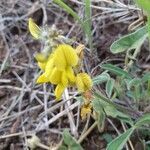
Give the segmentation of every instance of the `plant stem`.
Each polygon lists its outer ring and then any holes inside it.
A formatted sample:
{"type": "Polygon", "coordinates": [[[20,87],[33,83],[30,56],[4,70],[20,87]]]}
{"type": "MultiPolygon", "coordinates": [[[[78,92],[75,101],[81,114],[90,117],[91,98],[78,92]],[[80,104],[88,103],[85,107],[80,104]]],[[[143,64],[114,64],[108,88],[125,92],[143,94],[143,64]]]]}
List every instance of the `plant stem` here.
{"type": "Polygon", "coordinates": [[[89,129],[79,138],[78,143],[81,143],[91,132],[97,125],[97,121],[95,121],[89,129]]]}

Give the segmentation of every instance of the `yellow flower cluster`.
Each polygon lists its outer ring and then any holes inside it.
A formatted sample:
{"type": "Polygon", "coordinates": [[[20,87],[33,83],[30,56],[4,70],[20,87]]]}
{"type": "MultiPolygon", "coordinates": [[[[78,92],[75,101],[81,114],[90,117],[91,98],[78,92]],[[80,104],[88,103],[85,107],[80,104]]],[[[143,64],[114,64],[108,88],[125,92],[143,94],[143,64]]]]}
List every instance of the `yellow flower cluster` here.
{"type": "MultiPolygon", "coordinates": [[[[79,48],[81,51],[82,47],[79,47],[78,50],[67,44],[60,44],[55,48],[53,48],[52,52],[49,54],[47,59],[41,59],[46,57],[43,56],[45,55],[40,54],[40,59],[37,59],[39,67],[43,70],[43,74],[38,77],[37,82],[38,83],[44,83],[49,82],[52,84],[56,85],[55,92],[54,91],[57,100],[59,100],[61,97],[65,89],[66,88],[71,85],[76,85],[79,91],[80,92],[84,92],[91,89],[92,87],[92,81],[89,75],[85,73],[81,73],[77,71],[76,67],[78,67],[80,60],[80,58],[79,53],[81,56],[81,52],[79,52],[79,48]]],[[[40,34],[41,29],[34,23],[32,19],[29,19],[29,30],[31,33],[33,37],[38,38],[38,37],[40,34]]]]}
{"type": "Polygon", "coordinates": [[[81,117],[83,121],[86,117],[87,119],[87,116],[91,114],[92,110],[91,111],[92,107],[91,103],[86,104],[88,105],[82,105],[81,110],[81,117]]]}
{"type": "Polygon", "coordinates": [[[83,99],[84,101],[81,108],[81,117],[83,121],[86,117],[87,119],[87,116],[91,114],[92,110],[92,105],[91,101],[93,98],[93,96],[91,91],[85,91],[83,94],[83,99]]]}
{"type": "Polygon", "coordinates": [[[78,73],[76,76],[73,68],[78,64],[78,60],[79,60],[78,56],[75,50],[70,45],[64,44],[62,44],[58,46],[49,57],[47,61],[42,63],[40,62],[38,63],[40,67],[44,72],[37,80],[37,83],[42,83],[49,82],[53,84],[57,85],[55,90],[55,94],[57,99],[60,99],[64,89],[70,85],[77,85],[79,91],[82,92],[87,91],[85,90],[90,90],[92,86],[92,82],[90,77],[85,73],[78,73]]]}

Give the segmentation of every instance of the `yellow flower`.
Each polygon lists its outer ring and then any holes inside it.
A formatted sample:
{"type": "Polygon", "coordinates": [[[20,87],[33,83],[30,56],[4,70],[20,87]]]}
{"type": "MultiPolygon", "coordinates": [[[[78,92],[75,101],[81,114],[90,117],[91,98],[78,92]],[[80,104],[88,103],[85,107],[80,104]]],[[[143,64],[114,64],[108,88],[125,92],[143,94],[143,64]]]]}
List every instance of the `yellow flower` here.
{"type": "Polygon", "coordinates": [[[90,77],[87,73],[79,73],[78,75],[77,73],[76,80],[76,85],[79,91],[80,92],[84,92],[91,89],[92,87],[92,81],[90,77]]]}
{"type": "Polygon", "coordinates": [[[75,51],[75,49],[73,49],[70,45],[64,44],[59,45],[55,50],[54,53],[54,64],[57,68],[58,69],[63,71],[64,70],[69,66],[72,67],[76,66],[78,62],[78,57],[75,51]]]}
{"type": "Polygon", "coordinates": [[[86,119],[87,115],[91,114],[92,109],[91,111],[92,107],[92,105],[90,103],[86,105],[84,104],[81,108],[81,112],[80,113],[82,120],[86,119]]]}
{"type": "Polygon", "coordinates": [[[29,18],[29,20],[28,27],[31,34],[35,39],[39,39],[41,34],[41,30],[35,23],[32,18],[29,18]]]}

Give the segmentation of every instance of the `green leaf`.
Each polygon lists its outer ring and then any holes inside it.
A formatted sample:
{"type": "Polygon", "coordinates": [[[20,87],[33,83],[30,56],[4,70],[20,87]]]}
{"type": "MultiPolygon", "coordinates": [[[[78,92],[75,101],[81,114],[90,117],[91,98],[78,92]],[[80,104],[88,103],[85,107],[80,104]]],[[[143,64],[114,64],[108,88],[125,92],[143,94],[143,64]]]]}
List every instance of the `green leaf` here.
{"type": "Polygon", "coordinates": [[[105,82],[110,79],[110,77],[108,73],[104,72],[103,73],[93,78],[93,85],[97,85],[102,83],[105,82]]]}
{"type": "Polygon", "coordinates": [[[148,113],[144,115],[136,122],[135,126],[138,127],[139,127],[146,124],[150,124],[150,113],[148,113]]]}
{"type": "Polygon", "coordinates": [[[115,82],[114,79],[111,79],[107,81],[106,86],[106,93],[109,99],[110,98],[111,98],[114,86],[115,82]]]}
{"type": "Polygon", "coordinates": [[[111,64],[104,64],[100,66],[102,67],[102,68],[107,70],[115,74],[115,75],[127,78],[132,78],[130,74],[122,69],[111,64]]]}
{"type": "Polygon", "coordinates": [[[110,143],[113,139],[111,135],[112,134],[105,133],[102,135],[102,139],[103,137],[105,139],[107,143],[110,143]]]}
{"type": "Polygon", "coordinates": [[[130,136],[133,132],[135,128],[133,127],[127,130],[127,131],[120,135],[111,142],[109,143],[106,149],[107,150],[122,150],[123,148],[123,147],[127,141],[130,137],[130,136]]]}
{"type": "Polygon", "coordinates": [[[63,133],[63,138],[64,142],[68,147],[68,149],[73,150],[83,150],[83,149],[80,145],[76,140],[74,137],[72,137],[67,129],[65,129],[63,133]]]}
{"type": "Polygon", "coordinates": [[[58,150],[68,150],[68,148],[66,146],[62,145],[61,145],[58,150]]]}
{"type": "Polygon", "coordinates": [[[132,87],[136,87],[140,85],[141,83],[141,79],[139,78],[135,78],[131,80],[130,79],[130,83],[129,81],[127,85],[128,90],[131,90],[132,87]]]}
{"type": "Polygon", "coordinates": [[[136,48],[141,46],[147,37],[148,36],[147,31],[147,30],[146,26],[145,26],[141,28],[132,33],[129,34],[122,37],[113,43],[110,48],[110,51],[115,54],[118,53],[123,52],[127,50],[136,49],[136,48]]]}
{"type": "Polygon", "coordinates": [[[85,15],[83,24],[84,30],[88,38],[88,42],[89,42],[90,49],[92,49],[93,45],[92,47],[92,32],[91,28],[92,26],[91,15],[92,17],[91,12],[91,0],[84,0],[85,6],[85,15]]]}
{"type": "Polygon", "coordinates": [[[147,73],[143,76],[141,81],[143,82],[143,83],[148,81],[149,79],[150,81],[150,72],[147,73]]]}
{"type": "Polygon", "coordinates": [[[98,112],[102,109],[104,110],[107,116],[110,116],[114,118],[117,118],[123,121],[132,125],[133,123],[131,120],[131,118],[125,114],[119,111],[112,105],[104,101],[99,98],[96,98],[92,100],[92,104],[95,111],[98,112]]]}
{"type": "Polygon", "coordinates": [[[103,109],[102,106],[101,101],[95,98],[95,99],[92,100],[92,105],[95,111],[98,112],[102,110],[103,109]]]}
{"type": "Polygon", "coordinates": [[[139,6],[141,8],[149,14],[150,14],[150,1],[148,0],[135,0],[135,1],[139,6]]]}
{"type": "Polygon", "coordinates": [[[82,21],[76,12],[69,7],[68,5],[63,2],[63,0],[53,0],[53,2],[57,4],[67,12],[71,15],[82,25],[82,21]]]}
{"type": "Polygon", "coordinates": [[[81,26],[84,31],[84,32],[88,38],[89,46],[90,44],[90,49],[92,49],[92,32],[91,28],[92,24],[91,17],[91,0],[84,0],[85,2],[85,16],[84,21],[80,18],[76,12],[71,8],[62,0],[53,0],[53,2],[57,4],[62,8],[68,13],[74,17],[74,19],[78,21],[78,22],[81,26]]]}
{"type": "Polygon", "coordinates": [[[101,130],[104,126],[105,118],[105,114],[102,106],[100,102],[101,101],[99,101],[95,99],[92,101],[93,108],[95,111],[96,113],[97,111],[97,119],[96,117],[98,125],[98,129],[101,133],[101,130]]]}

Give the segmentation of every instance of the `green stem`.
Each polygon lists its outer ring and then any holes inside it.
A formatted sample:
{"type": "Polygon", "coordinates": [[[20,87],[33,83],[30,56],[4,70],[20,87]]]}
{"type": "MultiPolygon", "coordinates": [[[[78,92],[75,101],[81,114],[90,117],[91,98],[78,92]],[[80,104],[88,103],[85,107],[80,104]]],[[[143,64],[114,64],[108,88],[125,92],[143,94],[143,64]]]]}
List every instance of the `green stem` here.
{"type": "Polygon", "coordinates": [[[97,125],[97,121],[95,121],[91,127],[79,138],[78,143],[81,143],[91,132],[97,125]]]}
{"type": "Polygon", "coordinates": [[[137,111],[136,113],[135,110],[130,109],[126,107],[124,107],[114,103],[114,102],[111,101],[102,94],[100,92],[94,91],[94,93],[95,97],[96,97],[106,102],[114,107],[118,110],[128,115],[136,114],[139,115],[137,111]]]}

